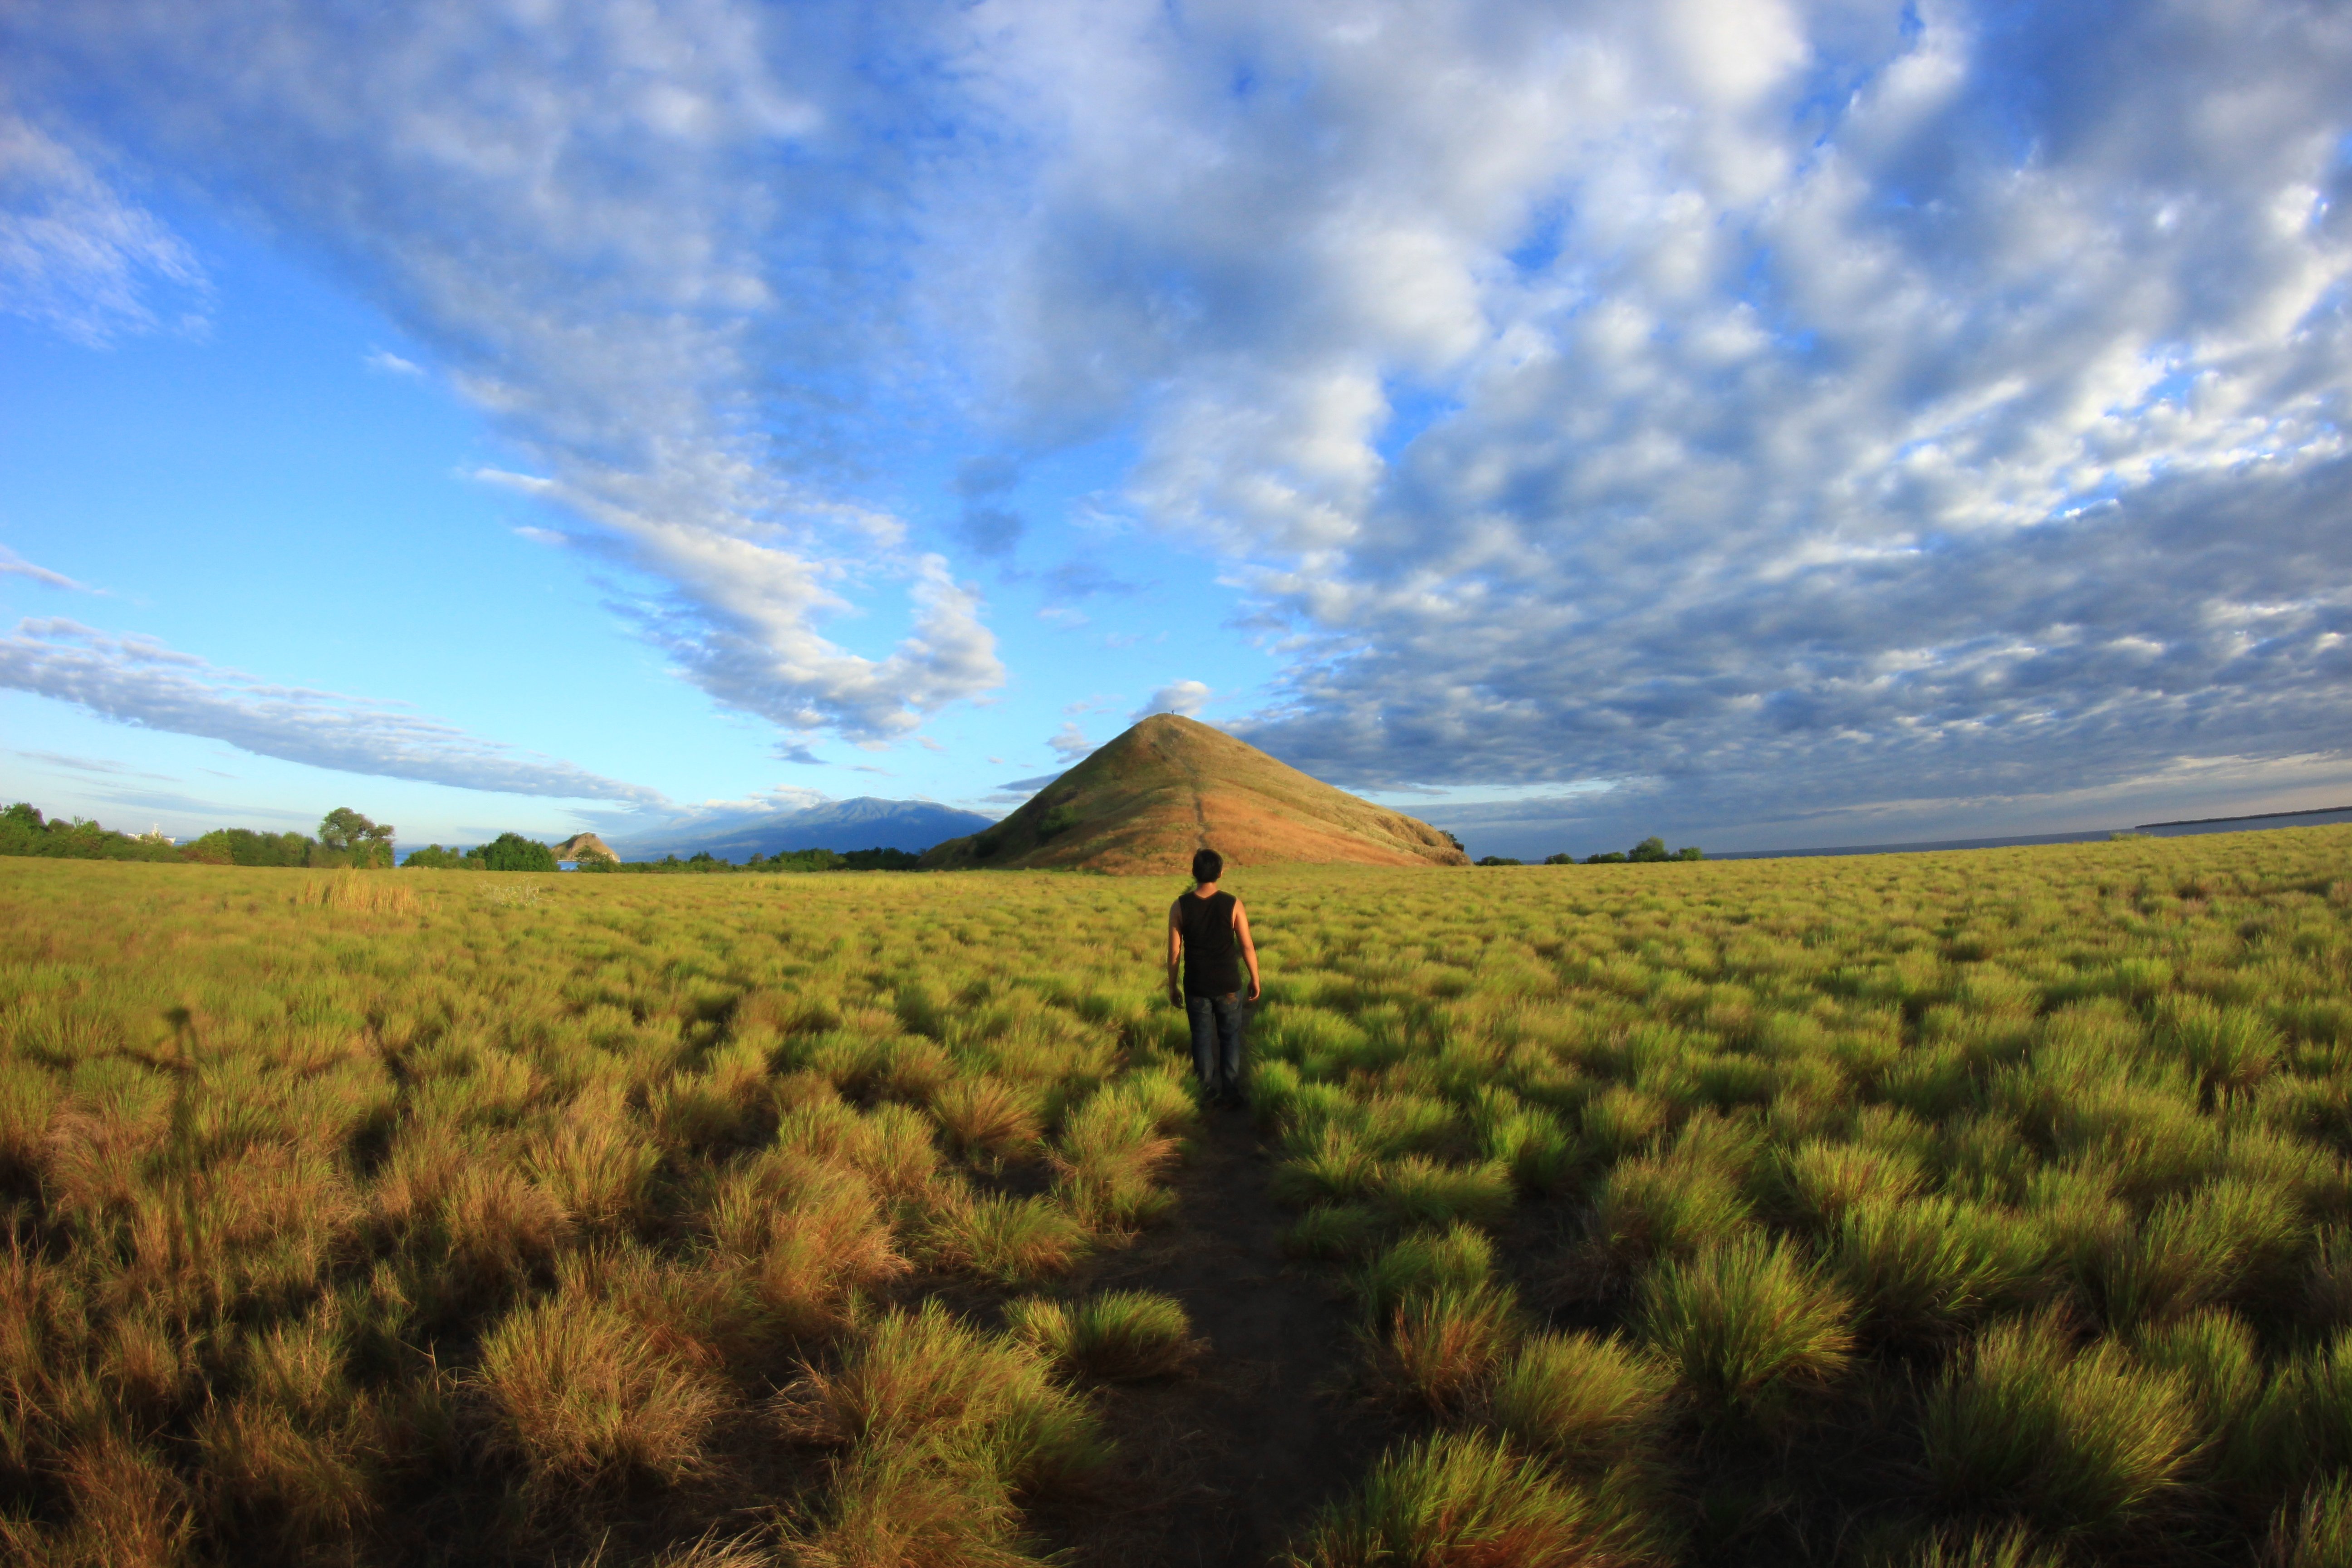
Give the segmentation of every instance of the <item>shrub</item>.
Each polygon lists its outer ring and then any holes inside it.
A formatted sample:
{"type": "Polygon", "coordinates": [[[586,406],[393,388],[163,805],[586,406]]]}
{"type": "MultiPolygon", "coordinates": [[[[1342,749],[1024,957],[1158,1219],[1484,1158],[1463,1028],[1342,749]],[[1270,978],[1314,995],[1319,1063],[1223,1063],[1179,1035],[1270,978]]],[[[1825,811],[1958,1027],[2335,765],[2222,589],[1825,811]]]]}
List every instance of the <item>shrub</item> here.
{"type": "Polygon", "coordinates": [[[1291,1560],[1306,1568],[1566,1568],[1569,1564],[1609,1563],[1618,1555],[1602,1511],[1590,1494],[1558,1482],[1534,1459],[1518,1457],[1483,1434],[1445,1432],[1411,1443],[1382,1456],[1356,1494],[1325,1509],[1291,1560]]]}
{"type": "Polygon", "coordinates": [[[1127,1382],[1173,1375],[1188,1367],[1203,1348],[1192,1337],[1189,1320],[1181,1303],[1164,1295],[1119,1289],[1069,1303],[1034,1299],[1013,1302],[1005,1312],[1011,1333],[1076,1375],[1101,1382],[1127,1382]]]}
{"type": "Polygon", "coordinates": [[[1639,1333],[1676,1372],[1683,1384],[1711,1405],[1736,1412],[1769,1414],[1788,1394],[1824,1384],[1845,1369],[1853,1344],[1850,1302],[1780,1243],[1749,1237],[1701,1253],[1692,1259],[1661,1263],[1643,1280],[1639,1333]]]}
{"type": "Polygon", "coordinates": [[[1528,1338],[1494,1380],[1487,1413],[1496,1426],[1520,1447],[1549,1454],[1573,1472],[1595,1472],[1629,1455],[1644,1452],[1662,1434],[1672,1381],[1670,1373],[1641,1350],[1623,1342],[1586,1333],[1544,1334],[1528,1338]]]}
{"type": "Polygon", "coordinates": [[[1939,1489],[1952,1501],[2017,1510],[2052,1531],[2112,1531],[2132,1521],[2173,1490],[2196,1442],[2196,1415],[2179,1376],[2137,1367],[2121,1345],[2106,1341],[2078,1351],[2057,1320],[2047,1316],[2000,1324],[1988,1331],[1929,1394],[1924,1422],[1927,1463],[1939,1489]]]}

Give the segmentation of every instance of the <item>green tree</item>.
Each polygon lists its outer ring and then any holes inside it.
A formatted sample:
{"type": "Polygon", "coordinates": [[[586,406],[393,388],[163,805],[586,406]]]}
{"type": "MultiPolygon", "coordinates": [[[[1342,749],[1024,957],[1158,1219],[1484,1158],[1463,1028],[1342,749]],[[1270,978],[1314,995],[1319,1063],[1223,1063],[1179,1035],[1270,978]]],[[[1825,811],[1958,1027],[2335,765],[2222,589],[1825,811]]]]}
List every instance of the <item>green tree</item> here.
{"type": "Polygon", "coordinates": [[[389,868],[392,863],[392,844],[395,829],[390,824],[379,825],[350,807],[338,807],[322,818],[318,836],[320,846],[333,853],[349,857],[350,865],[389,868]]]}
{"type": "Polygon", "coordinates": [[[1627,858],[1630,862],[1648,863],[1662,862],[1671,858],[1662,837],[1654,835],[1643,840],[1628,852],[1627,858]]]}
{"type": "Polygon", "coordinates": [[[444,847],[436,843],[412,852],[402,863],[404,868],[460,869],[483,869],[484,866],[478,852],[471,854],[457,847],[444,847]]]}
{"type": "Polygon", "coordinates": [[[558,868],[551,847],[545,844],[530,840],[518,834],[507,831],[478,852],[486,868],[494,871],[556,871],[558,868]]]}

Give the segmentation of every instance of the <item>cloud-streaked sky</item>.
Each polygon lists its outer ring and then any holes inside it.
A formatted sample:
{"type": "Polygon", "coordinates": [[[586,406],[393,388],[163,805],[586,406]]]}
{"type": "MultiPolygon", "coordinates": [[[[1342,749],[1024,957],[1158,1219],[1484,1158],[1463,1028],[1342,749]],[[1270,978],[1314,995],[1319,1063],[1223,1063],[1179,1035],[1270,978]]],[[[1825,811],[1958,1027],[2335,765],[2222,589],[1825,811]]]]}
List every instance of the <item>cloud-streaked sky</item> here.
{"type": "Polygon", "coordinates": [[[0,8],[0,599],[5,793],[109,818],[166,813],[180,830],[357,804],[419,842],[816,792],[990,805],[1152,711],[1190,712],[1506,854],[1615,847],[1650,830],[1728,847],[2036,831],[2352,801],[2352,14],[2335,5],[1563,4],[418,4],[397,7],[37,1],[0,8]]]}

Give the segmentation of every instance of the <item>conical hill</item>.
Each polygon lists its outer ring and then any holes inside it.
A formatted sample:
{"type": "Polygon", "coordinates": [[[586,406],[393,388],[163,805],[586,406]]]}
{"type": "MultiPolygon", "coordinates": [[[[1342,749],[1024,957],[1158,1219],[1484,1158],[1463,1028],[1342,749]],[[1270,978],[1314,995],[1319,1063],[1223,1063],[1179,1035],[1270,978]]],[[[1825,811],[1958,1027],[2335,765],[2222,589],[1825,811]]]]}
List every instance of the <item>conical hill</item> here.
{"type": "Polygon", "coordinates": [[[1199,847],[1213,847],[1236,867],[1302,861],[1394,866],[1467,864],[1465,856],[1437,828],[1331,787],[1212,727],[1175,715],[1157,715],[1139,722],[1086,758],[1006,818],[977,835],[940,843],[922,858],[925,868],[1071,868],[1126,874],[1183,874],[1199,847]]]}

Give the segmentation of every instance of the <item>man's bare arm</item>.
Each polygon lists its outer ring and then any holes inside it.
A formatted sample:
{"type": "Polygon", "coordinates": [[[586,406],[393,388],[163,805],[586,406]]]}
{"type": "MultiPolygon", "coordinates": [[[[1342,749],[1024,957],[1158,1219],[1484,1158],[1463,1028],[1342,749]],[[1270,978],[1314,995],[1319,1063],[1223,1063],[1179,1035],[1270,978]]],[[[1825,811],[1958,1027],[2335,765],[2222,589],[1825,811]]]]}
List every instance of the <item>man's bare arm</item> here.
{"type": "Polygon", "coordinates": [[[1244,906],[1237,898],[1234,911],[1234,929],[1250,975],[1249,1000],[1254,1002],[1259,998],[1262,990],[1258,959],[1244,906]]]}
{"type": "Polygon", "coordinates": [[[1181,920],[1181,903],[1171,903],[1169,912],[1167,973],[1168,990],[1171,1002],[1181,1005],[1182,999],[1180,966],[1182,952],[1181,920]]]}

